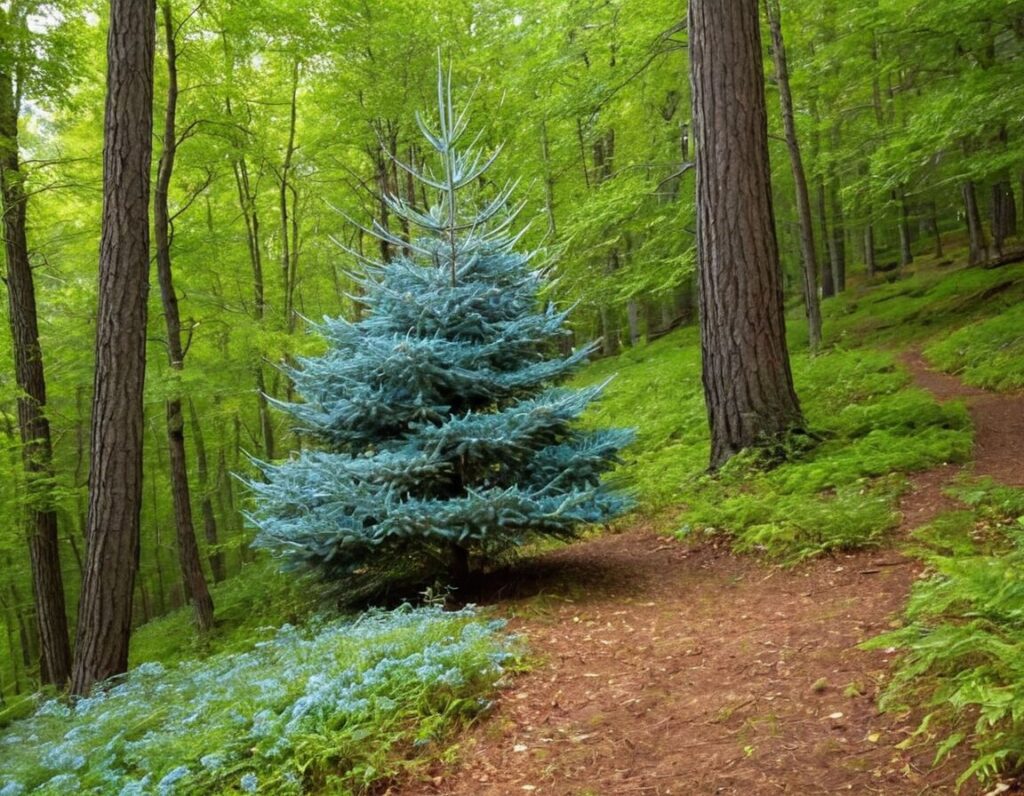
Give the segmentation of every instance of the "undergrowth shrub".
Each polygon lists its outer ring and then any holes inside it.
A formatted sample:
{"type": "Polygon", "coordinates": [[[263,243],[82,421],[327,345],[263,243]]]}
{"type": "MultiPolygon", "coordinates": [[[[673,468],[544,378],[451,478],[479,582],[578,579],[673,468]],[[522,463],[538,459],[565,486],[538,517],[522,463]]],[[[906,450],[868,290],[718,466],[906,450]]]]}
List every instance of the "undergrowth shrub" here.
{"type": "Polygon", "coordinates": [[[973,776],[989,778],[1002,771],[1020,767],[1024,757],[1024,490],[997,486],[992,481],[973,481],[960,486],[955,493],[971,510],[948,513],[917,533],[918,541],[930,553],[926,558],[932,575],[916,584],[906,610],[906,626],[869,641],[868,648],[893,648],[903,653],[897,662],[894,676],[883,695],[881,707],[894,710],[922,704],[929,709],[917,733],[923,737],[935,726],[947,727],[936,757],[936,763],[962,742],[971,742],[975,754],[972,764],[960,777],[961,784],[973,776]]]}
{"type": "Polygon", "coordinates": [[[513,640],[499,632],[502,623],[480,619],[471,609],[448,613],[436,607],[405,608],[390,612],[370,612],[354,620],[314,620],[301,630],[285,624],[275,636],[245,653],[219,655],[169,668],[155,662],[141,665],[106,690],[69,706],[60,700],[45,701],[31,717],[11,724],[0,737],[0,794],[169,794],[235,792],[303,793],[307,792],[358,793],[441,752],[447,732],[481,712],[513,654],[513,640]],[[403,759],[415,749],[416,759],[403,759]]]}

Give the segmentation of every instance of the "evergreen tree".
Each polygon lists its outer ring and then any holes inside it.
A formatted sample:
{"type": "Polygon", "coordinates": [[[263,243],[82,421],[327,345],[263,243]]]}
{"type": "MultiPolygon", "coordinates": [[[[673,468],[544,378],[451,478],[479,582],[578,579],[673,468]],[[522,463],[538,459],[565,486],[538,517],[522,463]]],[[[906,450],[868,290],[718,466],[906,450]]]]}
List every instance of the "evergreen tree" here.
{"type": "Polygon", "coordinates": [[[258,529],[256,545],[338,576],[358,572],[435,574],[446,571],[457,581],[467,574],[473,561],[491,559],[536,537],[571,538],[583,524],[606,521],[623,511],[629,500],[600,480],[632,437],[631,430],[580,430],[574,423],[603,386],[576,391],[550,386],[586,360],[592,345],[559,358],[556,345],[565,334],[566,312],[539,305],[544,274],[527,266],[530,257],[514,250],[519,236],[509,232],[519,209],[508,206],[514,182],[470,210],[460,201],[499,155],[456,146],[468,130],[466,114],[453,111],[450,86],[438,72],[439,134],[417,117],[420,129],[440,158],[440,175],[397,164],[436,195],[437,203],[422,211],[395,197],[384,197],[392,210],[420,232],[406,241],[376,223],[370,232],[404,254],[385,264],[367,262],[359,301],[371,310],[363,321],[327,318],[320,328],[330,345],[325,355],[301,359],[287,371],[305,403],[279,403],[319,445],[278,464],[258,463],[265,480],[250,482],[258,506],[250,518],[258,529]]]}

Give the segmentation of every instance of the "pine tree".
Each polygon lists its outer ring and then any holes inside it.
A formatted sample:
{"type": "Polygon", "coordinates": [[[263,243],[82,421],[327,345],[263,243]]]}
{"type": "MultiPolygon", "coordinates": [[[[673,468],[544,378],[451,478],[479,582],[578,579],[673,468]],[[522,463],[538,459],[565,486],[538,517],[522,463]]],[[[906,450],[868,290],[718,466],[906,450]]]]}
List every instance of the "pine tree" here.
{"type": "Polygon", "coordinates": [[[255,544],[294,561],[310,563],[331,575],[409,573],[465,578],[472,564],[488,561],[536,537],[571,538],[583,524],[607,521],[627,508],[628,498],[600,480],[633,436],[629,429],[581,430],[575,422],[604,385],[574,391],[551,386],[585,361],[593,345],[559,358],[555,353],[564,334],[567,312],[540,306],[544,274],[529,267],[530,256],[517,252],[512,225],[522,205],[509,206],[515,182],[470,209],[462,201],[501,151],[486,156],[476,145],[457,147],[467,131],[467,113],[453,111],[450,83],[438,69],[439,133],[417,116],[419,127],[440,160],[439,174],[396,163],[435,195],[438,201],[425,211],[391,195],[384,200],[418,232],[406,241],[376,223],[369,231],[403,254],[385,265],[365,260],[359,301],[371,310],[362,321],[328,318],[318,327],[330,345],[325,355],[301,359],[288,373],[305,402],[279,404],[318,445],[277,464],[257,462],[265,480],[250,481],[257,505],[250,518],[258,530],[255,544]]]}

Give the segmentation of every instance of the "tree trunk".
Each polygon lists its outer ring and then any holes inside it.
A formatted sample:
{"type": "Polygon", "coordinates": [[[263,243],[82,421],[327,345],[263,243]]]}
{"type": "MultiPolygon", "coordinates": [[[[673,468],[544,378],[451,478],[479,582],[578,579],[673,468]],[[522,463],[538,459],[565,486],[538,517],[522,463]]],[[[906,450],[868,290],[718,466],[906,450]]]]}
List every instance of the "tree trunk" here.
{"type": "Polygon", "coordinates": [[[934,256],[938,259],[943,258],[944,252],[939,221],[937,203],[934,201],[930,201],[930,225],[932,233],[934,237],[934,256]]]}
{"type": "Polygon", "coordinates": [[[281,261],[285,328],[289,332],[293,331],[295,323],[294,310],[295,268],[298,241],[291,235],[295,228],[294,203],[290,214],[289,209],[290,178],[295,148],[297,117],[297,99],[300,65],[299,61],[296,57],[292,69],[291,96],[289,110],[289,128],[286,149],[279,180],[279,204],[281,231],[281,261]]]}
{"type": "Polygon", "coordinates": [[[863,242],[864,248],[864,257],[867,274],[869,279],[875,276],[877,266],[876,257],[874,229],[873,224],[869,223],[864,228],[863,242]]]}
{"type": "Polygon", "coordinates": [[[634,347],[638,344],[640,337],[639,312],[639,306],[638,301],[634,298],[627,301],[627,320],[630,342],[630,346],[634,347]]]}
{"type": "Polygon", "coordinates": [[[711,468],[718,468],[743,448],[781,438],[802,424],[802,415],[793,385],[786,342],[781,274],[772,206],[763,74],[757,0],[691,0],[689,7],[690,70],[697,166],[698,267],[704,390],[711,431],[711,468]]]}
{"type": "Polygon", "coordinates": [[[996,181],[992,187],[992,234],[994,246],[997,256],[1003,256],[1005,240],[1016,234],[1016,205],[1011,182],[1007,176],[996,181]]]}
{"type": "Polygon", "coordinates": [[[826,299],[835,295],[835,289],[828,245],[830,239],[827,215],[826,194],[824,178],[819,174],[816,180],[816,205],[823,245],[823,255],[826,262],[822,261],[821,274],[822,297],[826,299]]]}
{"type": "Polygon", "coordinates": [[[965,218],[967,226],[969,241],[969,265],[978,265],[984,263],[988,258],[988,247],[977,201],[975,185],[972,180],[967,180],[960,186],[965,210],[965,218]]]}
{"type": "Polygon", "coordinates": [[[821,345],[822,325],[818,292],[818,268],[808,187],[795,123],[786,52],[781,26],[781,12],[778,0],[765,0],[772,41],[772,51],[791,169],[794,178],[799,224],[799,237],[802,261],[802,283],[806,316],[808,321],[810,350],[815,353],[821,345]]]}
{"type": "MultiPolygon", "coordinates": [[[[158,166],[154,198],[154,230],[157,270],[167,334],[167,350],[171,369],[178,372],[183,371],[186,352],[183,345],[179,305],[173,281],[171,254],[171,224],[168,194],[174,167],[177,147],[176,113],[178,93],[175,29],[169,0],[162,0],[161,9],[165,40],[168,81],[163,136],[163,146],[158,166]]],[[[179,564],[187,595],[193,600],[196,623],[202,633],[213,627],[213,604],[203,571],[195,534],[188,475],[182,400],[178,395],[166,400],[166,423],[172,498],[174,507],[179,564]]]]}
{"type": "Polygon", "coordinates": [[[46,389],[42,356],[39,340],[34,281],[28,253],[26,227],[26,201],[18,149],[18,110],[13,76],[0,63],[0,191],[2,195],[3,229],[7,270],[6,279],[16,381],[21,393],[17,401],[22,460],[27,484],[27,523],[34,601],[40,644],[40,666],[43,682],[63,687],[71,677],[71,655],[59,553],[57,515],[49,493],[53,470],[50,426],[45,413],[46,389]]]}
{"type": "Polygon", "coordinates": [[[90,456],[87,562],[81,593],[72,684],[73,693],[86,694],[95,682],[126,671],[131,627],[134,580],[138,565],[142,477],[143,403],[149,260],[149,216],[155,17],[155,4],[133,0],[111,0],[107,50],[107,91],[104,126],[104,195],[99,270],[99,297],[90,456]]]}
{"type": "Polygon", "coordinates": [[[909,221],[909,209],[907,203],[905,191],[901,190],[898,192],[894,191],[893,196],[899,203],[900,220],[898,226],[900,249],[900,268],[910,265],[913,261],[909,221]]]}
{"type": "Polygon", "coordinates": [[[845,291],[846,267],[845,221],[841,198],[840,186],[833,166],[830,170],[829,189],[829,196],[832,217],[831,234],[828,247],[833,286],[835,293],[839,293],[845,291]]]}
{"type": "Polygon", "coordinates": [[[204,533],[208,548],[208,558],[215,583],[225,579],[226,571],[223,553],[219,548],[218,528],[212,500],[209,472],[209,466],[204,437],[198,413],[193,401],[189,399],[190,418],[196,450],[197,472],[201,494],[201,508],[203,517],[204,533]]]}

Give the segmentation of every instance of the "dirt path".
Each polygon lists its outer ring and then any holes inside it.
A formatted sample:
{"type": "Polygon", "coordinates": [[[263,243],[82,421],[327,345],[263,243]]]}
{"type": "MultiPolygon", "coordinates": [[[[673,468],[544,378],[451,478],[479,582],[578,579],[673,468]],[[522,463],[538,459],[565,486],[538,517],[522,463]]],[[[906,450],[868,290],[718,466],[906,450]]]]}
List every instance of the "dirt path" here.
{"type": "MultiPolygon", "coordinates": [[[[914,717],[879,714],[875,698],[888,669],[887,653],[858,651],[856,644],[889,628],[920,567],[891,549],[831,557],[785,571],[710,545],[695,551],[643,529],[575,545],[533,561],[500,601],[540,662],[503,693],[492,717],[478,725],[463,742],[460,766],[404,788],[403,793],[478,796],[532,793],[581,796],[737,794],[905,794],[954,793],[953,781],[966,763],[962,755],[933,770],[929,748],[897,749],[917,725],[914,717]]],[[[942,398],[967,397],[977,429],[975,472],[1019,484],[1023,480],[1017,451],[1024,450],[1024,397],[991,395],[929,371],[917,353],[905,359],[917,382],[942,398]]],[[[906,528],[916,527],[950,506],[941,489],[959,468],[948,467],[918,475],[902,507],[906,528]]]]}

